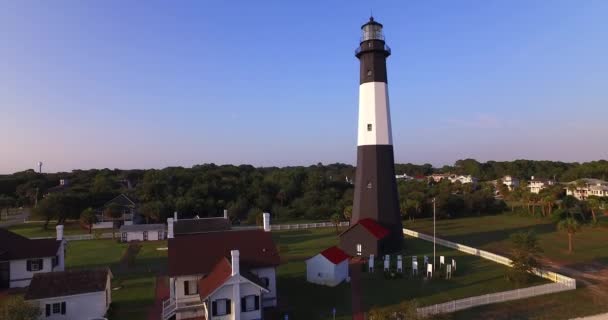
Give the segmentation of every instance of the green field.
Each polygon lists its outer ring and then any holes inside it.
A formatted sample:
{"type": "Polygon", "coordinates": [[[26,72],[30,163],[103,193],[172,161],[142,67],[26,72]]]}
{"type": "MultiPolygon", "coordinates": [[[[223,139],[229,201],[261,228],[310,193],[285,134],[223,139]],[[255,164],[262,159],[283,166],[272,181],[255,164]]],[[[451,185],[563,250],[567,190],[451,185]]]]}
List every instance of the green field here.
{"type": "MultiPolygon", "coordinates": [[[[538,236],[545,257],[572,270],[576,270],[596,278],[584,281],[577,280],[577,290],[542,296],[505,303],[490,305],[461,311],[453,314],[453,319],[469,319],[476,318],[499,319],[566,319],[608,312],[608,284],[599,277],[605,276],[608,265],[608,230],[606,226],[606,217],[600,222],[600,226],[594,227],[587,226],[574,236],[574,244],[575,252],[570,255],[567,251],[567,236],[562,232],[557,230],[549,220],[507,214],[503,215],[486,216],[437,221],[437,236],[443,238],[498,253],[508,255],[510,246],[509,235],[519,231],[534,230],[538,236]]],[[[432,219],[424,219],[413,222],[409,221],[404,223],[405,227],[432,235],[432,219]]]]}
{"type": "Polygon", "coordinates": [[[112,319],[129,319],[142,320],[147,318],[148,311],[154,302],[156,276],[165,272],[166,268],[167,251],[161,251],[156,248],[168,246],[166,241],[140,242],[142,246],[131,265],[121,261],[129,245],[113,240],[90,240],[86,241],[73,241],[69,242],[66,261],[67,268],[81,268],[110,267],[114,276],[111,287],[119,289],[112,291],[112,319]]]}
{"type": "MultiPolygon", "coordinates": [[[[48,226],[46,230],[43,228],[44,224],[36,222],[28,223],[15,225],[8,227],[8,230],[21,235],[29,238],[44,237],[55,237],[56,235],[55,223],[51,222],[48,226]]],[[[64,225],[64,235],[88,234],[89,232],[87,228],[82,228],[78,222],[69,222],[64,225]]],[[[103,232],[111,232],[111,230],[107,230],[103,232]]]]}
{"type": "MultiPolygon", "coordinates": [[[[505,279],[506,267],[480,258],[438,246],[436,256],[445,255],[448,259],[456,258],[458,270],[450,281],[437,277],[430,281],[421,276],[415,277],[408,275],[402,278],[386,279],[380,267],[374,274],[362,273],[363,300],[366,310],[373,306],[386,307],[394,306],[405,300],[416,299],[420,305],[428,305],[473,296],[513,289],[517,287],[505,279]]],[[[331,288],[307,283],[305,277],[305,265],[304,260],[337,243],[338,239],[334,229],[312,229],[314,230],[284,231],[274,233],[276,243],[282,250],[281,255],[285,263],[278,268],[278,289],[280,296],[280,305],[288,306],[288,312],[297,319],[331,319],[330,315],[333,307],[337,309],[337,319],[351,319],[350,284],[344,284],[331,288]]],[[[427,255],[432,259],[432,244],[419,239],[407,238],[405,242],[404,257],[404,267],[408,268],[412,265],[410,256],[417,255],[421,264],[423,255],[427,255]]],[[[545,283],[541,278],[528,285],[545,283]]]]}

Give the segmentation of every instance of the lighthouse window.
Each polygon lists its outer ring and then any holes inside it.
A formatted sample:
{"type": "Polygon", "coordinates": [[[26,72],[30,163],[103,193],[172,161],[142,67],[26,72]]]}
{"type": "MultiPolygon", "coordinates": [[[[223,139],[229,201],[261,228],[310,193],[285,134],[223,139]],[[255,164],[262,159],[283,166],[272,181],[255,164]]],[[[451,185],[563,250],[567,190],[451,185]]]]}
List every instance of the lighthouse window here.
{"type": "Polygon", "coordinates": [[[370,68],[367,72],[367,75],[370,76],[372,75],[372,71],[370,68]]]}
{"type": "Polygon", "coordinates": [[[367,124],[367,131],[372,131],[372,124],[367,124]]]}
{"type": "Polygon", "coordinates": [[[372,183],[370,180],[367,184],[367,188],[370,189],[372,188],[372,183]]]}

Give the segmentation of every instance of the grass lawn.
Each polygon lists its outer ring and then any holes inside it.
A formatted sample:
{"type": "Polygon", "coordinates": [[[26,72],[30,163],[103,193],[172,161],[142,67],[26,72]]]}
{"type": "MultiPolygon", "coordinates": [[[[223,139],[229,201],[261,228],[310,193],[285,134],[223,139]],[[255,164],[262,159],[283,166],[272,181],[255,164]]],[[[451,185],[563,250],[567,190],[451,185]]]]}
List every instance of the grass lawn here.
{"type": "Polygon", "coordinates": [[[129,245],[113,240],[89,240],[85,241],[73,241],[69,242],[66,261],[67,268],[92,268],[109,266],[114,275],[111,287],[120,289],[112,291],[113,307],[111,320],[118,319],[146,319],[148,310],[154,303],[155,283],[157,275],[163,273],[166,269],[167,251],[155,250],[158,248],[167,246],[166,241],[140,242],[142,246],[131,267],[120,261],[129,245]]]}
{"type": "MultiPolygon", "coordinates": [[[[505,214],[501,215],[476,217],[437,221],[437,235],[442,238],[499,253],[508,254],[510,245],[509,235],[517,231],[534,230],[538,236],[546,257],[573,269],[582,271],[584,267],[590,266],[596,271],[587,271],[594,274],[604,273],[608,266],[608,230],[606,226],[607,219],[603,216],[599,227],[585,227],[574,236],[575,253],[567,254],[567,236],[562,232],[558,231],[550,221],[531,217],[505,214]]],[[[608,311],[608,300],[606,296],[608,285],[597,282],[599,286],[589,287],[579,281],[577,290],[542,296],[510,302],[485,306],[461,311],[453,314],[454,319],[486,318],[491,319],[568,319],[600,313],[608,311]]],[[[404,223],[407,228],[426,233],[432,234],[432,219],[422,219],[414,222],[408,221],[404,223]]]]}
{"type": "MultiPolygon", "coordinates": [[[[362,273],[363,299],[366,309],[373,306],[386,307],[393,306],[405,300],[416,299],[420,305],[428,305],[473,296],[514,289],[516,287],[505,279],[506,267],[474,256],[467,255],[451,249],[437,246],[437,256],[444,255],[449,259],[456,258],[458,269],[451,280],[437,278],[430,281],[421,276],[413,277],[408,275],[398,279],[386,279],[380,266],[374,274],[362,273]]],[[[331,311],[334,306],[337,310],[337,319],[351,319],[350,284],[344,284],[331,288],[307,283],[305,277],[305,265],[304,260],[333,245],[338,243],[334,228],[320,229],[274,232],[275,241],[282,250],[282,259],[286,261],[278,269],[278,290],[280,294],[280,304],[289,306],[290,316],[297,319],[331,319],[331,311]]],[[[427,255],[432,259],[432,243],[407,237],[404,252],[404,267],[411,268],[411,255],[419,255],[419,264],[423,262],[422,255],[427,255]]],[[[545,281],[539,278],[529,285],[545,283],[545,281]]]]}
{"type": "MultiPolygon", "coordinates": [[[[534,230],[538,237],[545,256],[552,260],[569,264],[597,263],[608,264],[608,234],[607,217],[603,217],[599,227],[584,226],[581,231],[574,236],[574,251],[571,255],[567,252],[568,242],[566,233],[557,230],[555,225],[548,220],[531,217],[525,217],[517,215],[503,214],[501,215],[487,216],[442,220],[438,220],[436,224],[437,236],[445,239],[502,254],[508,254],[510,246],[509,235],[519,231],[534,230]]],[[[433,232],[433,219],[421,219],[413,222],[405,220],[404,227],[429,234],[433,232]]]]}
{"type": "MultiPolygon", "coordinates": [[[[43,227],[45,223],[26,223],[15,225],[8,227],[8,230],[29,238],[42,237],[55,237],[56,235],[55,222],[50,222],[46,231],[43,227]]],[[[82,228],[78,222],[67,222],[64,226],[64,235],[88,234],[88,229],[82,228]]]]}

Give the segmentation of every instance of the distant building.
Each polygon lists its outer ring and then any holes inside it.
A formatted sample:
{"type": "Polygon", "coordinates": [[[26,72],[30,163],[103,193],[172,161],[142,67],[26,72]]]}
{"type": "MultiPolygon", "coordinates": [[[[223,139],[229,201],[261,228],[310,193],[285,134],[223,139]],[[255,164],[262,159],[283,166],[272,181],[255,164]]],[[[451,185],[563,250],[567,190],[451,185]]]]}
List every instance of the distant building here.
{"type": "Polygon", "coordinates": [[[102,207],[97,209],[97,213],[96,217],[97,221],[93,224],[92,228],[95,229],[112,228],[117,226],[119,227],[123,225],[132,225],[135,217],[137,214],[137,210],[138,206],[130,197],[125,194],[121,194],[116,197],[105,203],[102,207]],[[109,217],[105,215],[105,209],[111,205],[116,205],[120,208],[121,212],[121,217],[117,218],[109,217]]]}
{"type": "Polygon", "coordinates": [[[402,180],[407,181],[412,180],[415,178],[413,177],[408,175],[404,173],[405,174],[399,175],[395,175],[395,178],[398,180],[402,180]]]}
{"type": "Polygon", "coordinates": [[[139,224],[135,225],[124,225],[120,227],[119,231],[121,235],[121,242],[140,241],[151,241],[164,240],[166,237],[166,226],[163,224],[139,224]]]}
{"type": "Polygon", "coordinates": [[[25,296],[25,300],[39,306],[42,314],[41,319],[73,320],[90,319],[102,319],[106,314],[111,302],[111,283],[112,273],[108,268],[98,270],[74,270],[36,274],[33,278],[25,296]]]}
{"type": "Polygon", "coordinates": [[[470,175],[452,175],[447,178],[453,183],[459,182],[462,184],[471,184],[476,185],[478,181],[478,179],[470,175]]]}
{"type": "Polygon", "coordinates": [[[573,196],[579,200],[586,200],[589,196],[604,197],[608,197],[608,182],[598,179],[586,178],[571,182],[566,185],[566,195],[573,196]],[[571,186],[577,186],[574,188],[571,186]]]}
{"type": "Polygon", "coordinates": [[[307,281],[312,283],[334,287],[344,281],[348,278],[349,255],[335,245],[306,260],[307,281]]]}
{"type": "Polygon", "coordinates": [[[430,174],[432,175],[428,176],[429,180],[431,180],[436,183],[440,182],[441,180],[446,179],[452,175],[449,174],[430,174]]]}
{"type": "Polygon", "coordinates": [[[48,189],[47,190],[43,197],[47,197],[48,195],[61,192],[66,190],[69,188],[70,184],[69,180],[65,178],[61,178],[59,181],[59,184],[55,186],[48,189]]]}
{"type": "Polygon", "coordinates": [[[63,271],[65,267],[64,256],[65,258],[65,241],[63,238],[63,225],[57,225],[57,239],[32,239],[26,238],[5,229],[0,228],[0,289],[7,288],[25,287],[29,285],[31,280],[36,274],[57,271],[63,271]]]}
{"type": "Polygon", "coordinates": [[[534,176],[531,176],[531,180],[529,182],[528,187],[531,193],[539,194],[541,190],[545,189],[546,187],[551,186],[555,184],[555,181],[550,179],[546,179],[538,178],[534,176]]]}
{"type": "Polygon", "coordinates": [[[507,175],[502,178],[502,183],[507,186],[508,190],[511,191],[512,191],[519,186],[520,182],[519,179],[516,178],[509,175],[507,175]]]}

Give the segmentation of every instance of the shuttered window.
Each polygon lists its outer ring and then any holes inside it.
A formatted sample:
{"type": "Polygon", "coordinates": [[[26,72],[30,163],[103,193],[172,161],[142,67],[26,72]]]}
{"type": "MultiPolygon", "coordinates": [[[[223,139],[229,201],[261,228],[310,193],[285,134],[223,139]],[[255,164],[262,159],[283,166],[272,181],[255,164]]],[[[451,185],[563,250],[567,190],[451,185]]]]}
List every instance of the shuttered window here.
{"type": "Polygon", "coordinates": [[[224,315],[231,314],[231,300],[229,299],[219,299],[212,302],[212,315],[215,316],[220,316],[224,315]]]}
{"type": "Polygon", "coordinates": [[[255,295],[249,295],[242,298],[241,299],[241,311],[244,312],[248,312],[252,311],[259,310],[259,296],[255,295]]]}

